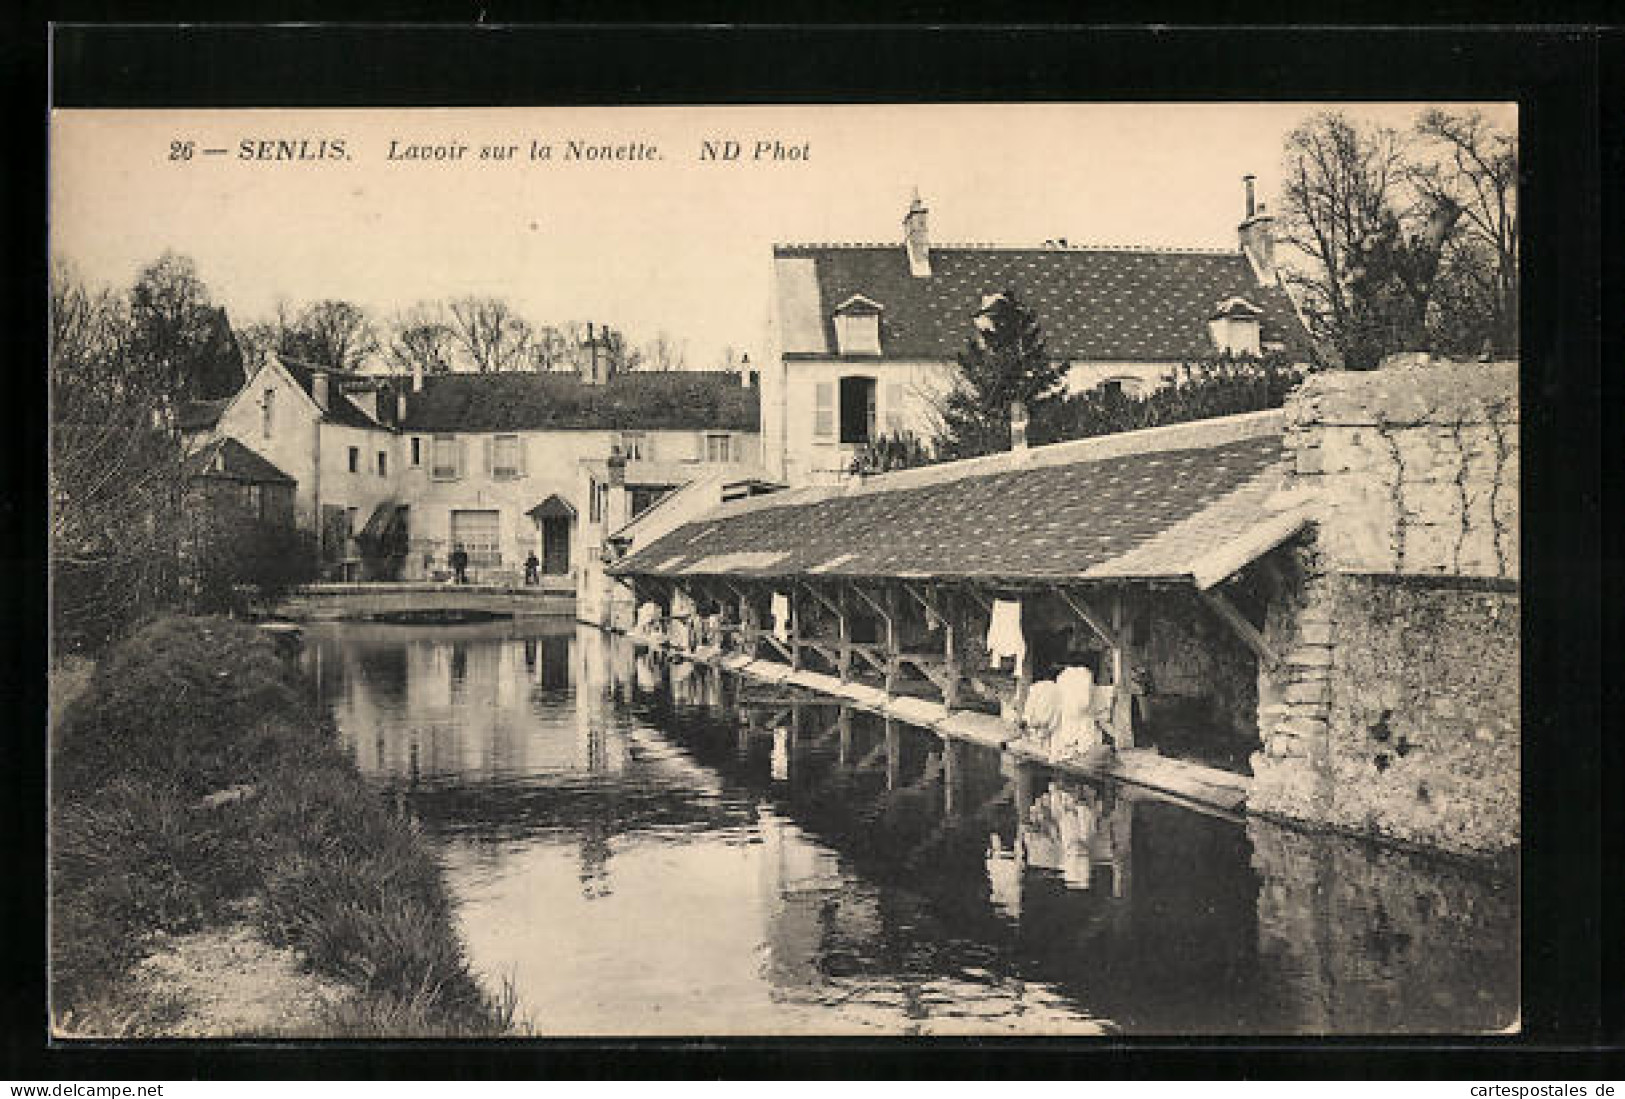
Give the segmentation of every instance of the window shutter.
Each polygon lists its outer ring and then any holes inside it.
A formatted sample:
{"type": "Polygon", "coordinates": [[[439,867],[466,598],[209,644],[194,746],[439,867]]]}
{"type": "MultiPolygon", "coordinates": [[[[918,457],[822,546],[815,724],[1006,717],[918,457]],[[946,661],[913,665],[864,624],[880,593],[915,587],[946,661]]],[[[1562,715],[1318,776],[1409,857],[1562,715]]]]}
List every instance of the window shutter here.
{"type": "Polygon", "coordinates": [[[834,382],[817,382],[815,388],[815,395],[814,437],[827,438],[834,434],[834,382]]]}
{"type": "Polygon", "coordinates": [[[530,441],[528,437],[521,433],[517,437],[517,463],[520,477],[528,476],[528,452],[530,441]]]}
{"type": "Polygon", "coordinates": [[[460,478],[465,475],[468,463],[467,444],[467,439],[460,437],[456,440],[457,465],[453,478],[460,478]]]}
{"type": "Polygon", "coordinates": [[[494,454],[495,438],[487,435],[482,441],[482,448],[484,456],[484,474],[489,477],[494,473],[494,454]]]}

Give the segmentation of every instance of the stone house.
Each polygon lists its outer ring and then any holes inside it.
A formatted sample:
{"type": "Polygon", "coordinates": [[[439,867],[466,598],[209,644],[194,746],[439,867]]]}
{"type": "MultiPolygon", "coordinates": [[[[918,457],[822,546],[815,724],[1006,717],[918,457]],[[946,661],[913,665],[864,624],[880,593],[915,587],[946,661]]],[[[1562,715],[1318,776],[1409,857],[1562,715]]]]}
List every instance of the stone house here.
{"type": "Polygon", "coordinates": [[[475,581],[517,582],[532,551],[554,584],[574,587],[583,562],[596,555],[610,521],[617,525],[701,473],[735,470],[743,478],[759,471],[759,401],[748,376],[719,372],[680,372],[599,377],[562,373],[463,374],[399,377],[344,374],[272,357],[218,413],[212,437],[233,439],[294,479],[294,520],[319,534],[325,577],[340,580],[445,578],[454,545],[464,545],[475,581]],[[609,462],[613,450],[625,456],[622,500],[611,501],[609,462]]]}
{"type": "Polygon", "coordinates": [[[1235,251],[1075,246],[1062,240],[1035,246],[939,244],[930,240],[927,209],[917,195],[904,219],[900,244],[776,244],[763,418],[769,474],[789,484],[826,482],[844,475],[855,451],[879,434],[910,431],[928,438],[934,433],[937,403],[952,383],[956,362],[990,297],[1010,290],[1036,314],[1072,393],[1106,385],[1136,395],[1168,381],[1182,364],[1223,353],[1285,352],[1299,360],[1309,359],[1309,336],[1278,276],[1274,262],[1273,219],[1254,198],[1249,176],[1245,214],[1235,251]]]}

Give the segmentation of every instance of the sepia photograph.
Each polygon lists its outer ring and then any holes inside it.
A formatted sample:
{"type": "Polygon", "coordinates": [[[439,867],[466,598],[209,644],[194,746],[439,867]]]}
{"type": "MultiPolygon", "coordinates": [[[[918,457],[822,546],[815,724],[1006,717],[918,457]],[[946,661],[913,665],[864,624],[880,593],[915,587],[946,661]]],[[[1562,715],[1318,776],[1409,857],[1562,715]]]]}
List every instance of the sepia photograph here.
{"type": "Polygon", "coordinates": [[[54,109],[49,122],[49,1020],[53,1040],[824,1037],[1208,1038],[1521,1034],[1520,111],[1512,101],[1379,102],[935,102],[396,108],[54,109]]]}

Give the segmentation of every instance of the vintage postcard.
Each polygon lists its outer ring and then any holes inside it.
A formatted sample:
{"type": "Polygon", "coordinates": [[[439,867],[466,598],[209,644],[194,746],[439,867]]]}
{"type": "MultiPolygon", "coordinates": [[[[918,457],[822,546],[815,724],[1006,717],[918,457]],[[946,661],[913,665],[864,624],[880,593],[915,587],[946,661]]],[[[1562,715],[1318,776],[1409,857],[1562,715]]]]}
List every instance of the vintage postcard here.
{"type": "Polygon", "coordinates": [[[1517,1034],[1520,1014],[1519,112],[1512,103],[923,103],[449,109],[57,110],[51,118],[51,1020],[55,1038],[1446,1035],[1517,1034]]]}

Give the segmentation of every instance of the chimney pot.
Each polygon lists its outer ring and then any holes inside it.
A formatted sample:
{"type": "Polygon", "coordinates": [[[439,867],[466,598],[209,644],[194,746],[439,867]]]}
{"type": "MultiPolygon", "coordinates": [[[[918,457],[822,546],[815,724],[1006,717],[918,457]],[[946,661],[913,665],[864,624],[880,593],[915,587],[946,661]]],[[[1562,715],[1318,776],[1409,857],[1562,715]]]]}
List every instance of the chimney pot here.
{"type": "Polygon", "coordinates": [[[396,425],[398,426],[405,423],[404,422],[407,417],[407,407],[408,401],[407,394],[403,391],[395,394],[396,414],[396,425]]]}
{"type": "Polygon", "coordinates": [[[412,374],[412,392],[422,392],[424,385],[424,372],[421,364],[414,364],[412,374]]]}
{"type": "Polygon", "coordinates": [[[928,222],[928,211],[916,188],[908,211],[903,221],[904,233],[904,244],[912,276],[918,278],[929,277],[931,273],[928,222]]]}
{"type": "Polygon", "coordinates": [[[1013,402],[1010,409],[1011,437],[1011,448],[1013,452],[1025,451],[1028,447],[1027,432],[1029,422],[1027,410],[1023,402],[1018,400],[1013,402]]]}
{"type": "Polygon", "coordinates": [[[1243,177],[1245,189],[1245,216],[1247,220],[1254,217],[1256,212],[1255,203],[1255,185],[1256,175],[1248,174],[1243,177]]]}

